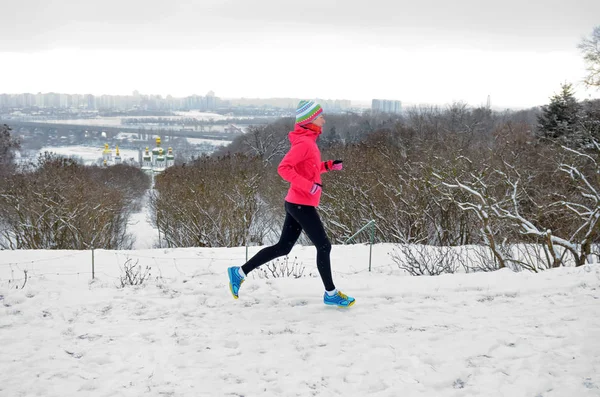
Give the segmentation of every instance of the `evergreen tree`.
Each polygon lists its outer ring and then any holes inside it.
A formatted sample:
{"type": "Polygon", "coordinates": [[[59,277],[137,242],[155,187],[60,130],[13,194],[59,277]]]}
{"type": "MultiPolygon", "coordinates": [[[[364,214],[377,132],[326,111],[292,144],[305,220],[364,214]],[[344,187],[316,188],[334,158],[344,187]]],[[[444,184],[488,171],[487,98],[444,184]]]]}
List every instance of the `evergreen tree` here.
{"type": "Polygon", "coordinates": [[[542,112],[538,117],[538,134],[540,137],[552,140],[560,140],[566,143],[576,141],[580,141],[581,129],[581,106],[575,97],[573,91],[572,84],[566,83],[561,85],[561,91],[550,98],[550,102],[547,106],[542,106],[542,112]]]}

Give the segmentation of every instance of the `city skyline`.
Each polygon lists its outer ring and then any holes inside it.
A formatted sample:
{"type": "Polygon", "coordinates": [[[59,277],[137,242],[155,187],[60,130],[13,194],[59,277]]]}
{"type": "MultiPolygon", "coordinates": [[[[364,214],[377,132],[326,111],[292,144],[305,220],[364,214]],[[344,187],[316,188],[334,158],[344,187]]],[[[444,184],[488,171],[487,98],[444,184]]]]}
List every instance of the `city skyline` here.
{"type": "MultiPolygon", "coordinates": [[[[195,94],[187,97],[175,97],[141,93],[137,90],[129,95],[104,95],[59,93],[54,92],[44,93],[20,93],[14,94],[0,93],[0,109],[10,109],[53,108],[89,110],[106,110],[110,109],[121,110],[141,109],[154,110],[216,110],[220,108],[245,107],[266,107],[294,110],[301,98],[221,98],[215,95],[215,91],[210,91],[204,95],[195,94]]],[[[350,100],[338,99],[318,99],[324,109],[331,111],[347,110],[353,107],[350,100]]]]}
{"type": "Polygon", "coordinates": [[[542,5],[524,4],[515,0],[483,4],[474,0],[406,2],[348,0],[341,5],[331,0],[308,0],[295,6],[270,0],[259,0],[255,2],[204,0],[198,4],[175,0],[169,3],[133,0],[125,1],[107,0],[101,8],[67,0],[59,0],[51,6],[38,0],[5,4],[6,19],[0,27],[0,90],[9,93],[32,92],[83,92],[95,95],[127,95],[134,90],[165,96],[184,97],[214,89],[223,98],[342,98],[367,103],[375,98],[401,100],[405,103],[446,104],[459,101],[474,106],[484,105],[490,95],[493,107],[526,108],[545,104],[564,82],[574,83],[578,99],[596,98],[600,94],[581,85],[586,68],[576,45],[599,24],[600,2],[588,0],[565,1],[549,0],[542,5]]]}
{"type": "MultiPolygon", "coordinates": [[[[69,92],[47,91],[43,92],[38,90],[39,91],[21,92],[0,92],[0,95],[38,95],[40,94],[44,95],[48,94],[69,95],[74,95],[85,96],[90,95],[98,97],[105,96],[136,96],[159,97],[167,98],[169,97],[178,98],[195,97],[193,96],[204,97],[213,96],[222,98],[223,99],[287,99],[294,98],[289,96],[279,97],[244,97],[240,96],[234,97],[222,97],[215,94],[215,91],[209,90],[205,95],[198,92],[183,96],[177,96],[166,93],[166,95],[149,92],[142,92],[138,90],[134,90],[133,92],[126,94],[105,93],[101,94],[96,94],[88,92],[69,92]]],[[[342,98],[322,98],[328,100],[347,100],[342,98]]]]}

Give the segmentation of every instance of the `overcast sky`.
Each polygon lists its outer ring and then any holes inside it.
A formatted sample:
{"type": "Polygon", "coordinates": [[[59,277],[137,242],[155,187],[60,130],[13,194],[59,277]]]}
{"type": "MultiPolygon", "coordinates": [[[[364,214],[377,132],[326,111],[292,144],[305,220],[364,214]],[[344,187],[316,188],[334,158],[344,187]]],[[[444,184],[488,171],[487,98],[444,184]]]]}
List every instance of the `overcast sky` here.
{"type": "Polygon", "coordinates": [[[575,83],[580,98],[598,97],[598,91],[585,90],[580,84],[586,71],[577,44],[600,23],[600,0],[527,1],[506,0],[492,3],[472,0],[416,0],[412,2],[388,0],[307,0],[303,1],[265,0],[169,0],[105,0],[92,5],[82,0],[21,0],[2,3],[0,30],[0,93],[45,92],[108,94],[130,94],[134,89],[146,94],[182,96],[197,94],[204,95],[211,89],[220,97],[295,97],[364,100],[369,102],[372,98],[397,99],[409,103],[431,103],[442,104],[461,101],[474,105],[484,104],[489,94],[493,105],[504,107],[527,107],[545,104],[564,82],[575,83]]]}

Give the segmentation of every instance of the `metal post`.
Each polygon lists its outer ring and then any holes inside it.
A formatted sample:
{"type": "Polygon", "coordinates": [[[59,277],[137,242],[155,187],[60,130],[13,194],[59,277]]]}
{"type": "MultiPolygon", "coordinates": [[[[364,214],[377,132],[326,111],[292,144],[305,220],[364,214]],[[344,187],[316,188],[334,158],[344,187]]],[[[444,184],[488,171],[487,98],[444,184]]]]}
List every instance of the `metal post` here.
{"type": "Polygon", "coordinates": [[[247,223],[247,219],[245,213],[244,215],[244,220],[245,228],[246,232],[244,237],[245,241],[246,263],[247,261],[248,263],[248,252],[249,240],[248,242],[249,229],[247,223]]]}
{"type": "Polygon", "coordinates": [[[157,213],[156,215],[158,236],[159,246],[157,247],[162,248],[161,236],[160,229],[159,213],[158,206],[157,207],[157,213]]]}
{"type": "Polygon", "coordinates": [[[371,268],[372,252],[373,243],[374,243],[375,226],[374,221],[371,225],[370,242],[369,264],[369,272],[371,272],[371,268]]]}
{"type": "Polygon", "coordinates": [[[92,279],[96,278],[95,277],[95,269],[94,252],[94,248],[95,240],[97,236],[96,231],[96,224],[94,220],[93,233],[94,235],[91,243],[92,257],[92,279]]]}
{"type": "Polygon", "coordinates": [[[370,220],[369,222],[353,235],[349,238],[346,240],[345,244],[347,244],[351,241],[359,234],[367,228],[371,226],[370,241],[369,265],[369,272],[371,271],[372,253],[372,247],[374,242],[375,226],[375,222],[374,220],[370,220]]]}

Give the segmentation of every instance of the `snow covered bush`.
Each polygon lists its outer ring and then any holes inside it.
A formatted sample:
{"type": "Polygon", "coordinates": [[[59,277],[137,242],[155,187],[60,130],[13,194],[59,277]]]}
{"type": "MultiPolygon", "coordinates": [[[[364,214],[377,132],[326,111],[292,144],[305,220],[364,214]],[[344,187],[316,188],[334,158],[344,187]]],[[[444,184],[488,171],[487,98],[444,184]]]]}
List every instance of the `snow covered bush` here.
{"type": "Polygon", "coordinates": [[[433,276],[443,274],[451,274],[455,273],[464,267],[463,260],[463,253],[460,247],[450,247],[444,246],[440,247],[417,244],[400,244],[395,247],[391,254],[392,259],[398,266],[401,269],[413,276],[433,276]]]}
{"type": "Polygon", "coordinates": [[[140,286],[151,277],[151,267],[147,266],[144,268],[140,265],[138,259],[134,264],[129,257],[123,265],[122,269],[122,273],[119,279],[121,288],[128,286],[140,286]]]}
{"type": "MultiPolygon", "coordinates": [[[[468,273],[477,272],[491,272],[499,269],[499,263],[496,256],[493,253],[486,245],[470,245],[461,247],[462,249],[462,255],[461,259],[464,270],[468,273]]],[[[504,244],[498,244],[497,248],[505,257],[510,249],[504,244]]]]}
{"type": "Polygon", "coordinates": [[[40,157],[36,166],[32,166],[10,175],[0,187],[0,217],[2,221],[0,247],[12,249],[86,249],[93,248],[118,249],[129,248],[132,242],[131,237],[127,232],[127,220],[133,208],[132,204],[144,190],[139,185],[148,185],[149,178],[134,166],[121,166],[119,171],[94,167],[86,167],[72,160],[46,153],[40,157]]]}
{"type": "MultiPolygon", "coordinates": [[[[249,242],[249,231],[260,209],[260,201],[257,195],[259,183],[264,174],[260,159],[239,154],[215,158],[203,157],[196,160],[193,164],[172,167],[156,178],[155,193],[150,200],[156,224],[166,247],[203,247],[242,246],[249,242]]],[[[261,240],[261,230],[254,230],[255,239],[261,240]]]]}
{"type": "Polygon", "coordinates": [[[286,256],[283,258],[278,258],[256,269],[252,274],[254,274],[259,278],[263,279],[278,278],[298,278],[305,277],[305,266],[300,262],[298,262],[297,257],[290,261],[290,257],[286,256]]]}

